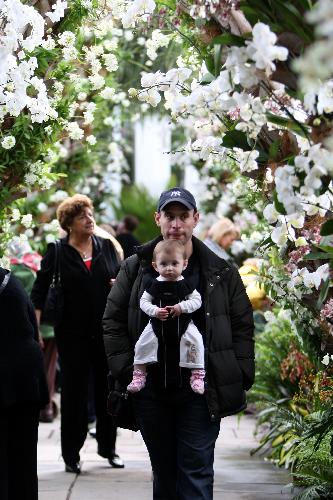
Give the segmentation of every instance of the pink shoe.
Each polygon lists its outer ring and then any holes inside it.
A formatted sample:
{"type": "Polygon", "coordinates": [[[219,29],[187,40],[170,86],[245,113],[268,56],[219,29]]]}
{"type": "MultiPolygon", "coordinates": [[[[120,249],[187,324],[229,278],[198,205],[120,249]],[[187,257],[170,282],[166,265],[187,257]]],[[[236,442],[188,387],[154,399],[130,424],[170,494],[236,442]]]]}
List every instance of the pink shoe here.
{"type": "Polygon", "coordinates": [[[134,393],[138,392],[145,387],[146,381],[146,373],[140,370],[134,370],[133,374],[133,378],[132,381],[127,387],[128,392],[134,393]]]}
{"type": "Polygon", "coordinates": [[[203,394],[205,389],[204,384],[205,370],[203,369],[195,369],[197,370],[192,370],[190,379],[190,383],[191,387],[194,392],[199,394],[203,394]]]}

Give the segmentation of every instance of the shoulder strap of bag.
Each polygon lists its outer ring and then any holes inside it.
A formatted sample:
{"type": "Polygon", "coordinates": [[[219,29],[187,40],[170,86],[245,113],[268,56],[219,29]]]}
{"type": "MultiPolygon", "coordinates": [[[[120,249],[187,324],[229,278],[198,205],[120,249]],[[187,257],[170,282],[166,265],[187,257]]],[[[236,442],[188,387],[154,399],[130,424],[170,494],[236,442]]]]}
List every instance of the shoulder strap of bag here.
{"type": "Polygon", "coordinates": [[[3,281],[2,282],[0,286],[0,295],[3,292],[7,285],[9,281],[11,274],[11,272],[8,272],[5,276],[3,281]]]}
{"type": "MultiPolygon", "coordinates": [[[[100,242],[100,241],[96,235],[93,235],[92,238],[96,245],[97,251],[102,253],[102,258],[103,258],[105,263],[106,269],[110,277],[114,277],[114,271],[111,269],[108,258],[103,254],[102,250],[102,246],[100,242]]],[[[111,241],[109,240],[112,245],[113,245],[111,241]]],[[[108,238],[103,238],[106,239],[108,238]]]]}
{"type": "Polygon", "coordinates": [[[60,244],[61,244],[59,240],[56,240],[54,244],[55,246],[55,252],[54,269],[53,274],[52,283],[55,284],[61,281],[60,266],[60,244]]]}

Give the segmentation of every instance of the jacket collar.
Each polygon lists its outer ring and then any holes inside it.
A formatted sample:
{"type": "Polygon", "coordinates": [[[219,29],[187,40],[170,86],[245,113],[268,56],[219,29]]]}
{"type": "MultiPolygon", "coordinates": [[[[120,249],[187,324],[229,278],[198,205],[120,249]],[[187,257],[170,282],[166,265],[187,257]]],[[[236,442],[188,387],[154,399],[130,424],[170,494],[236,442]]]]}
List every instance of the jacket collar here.
{"type": "MultiPolygon", "coordinates": [[[[93,249],[94,253],[100,253],[101,249],[101,242],[104,239],[94,234],[92,236],[93,249]]],[[[60,239],[60,241],[61,245],[70,246],[69,243],[69,235],[66,235],[66,236],[60,239]]]]}
{"type": "Polygon", "coordinates": [[[149,268],[151,265],[153,254],[154,249],[158,242],[162,240],[162,236],[158,236],[158,237],[152,240],[145,244],[141,245],[136,248],[136,252],[137,254],[142,268],[145,269],[149,268]]]}

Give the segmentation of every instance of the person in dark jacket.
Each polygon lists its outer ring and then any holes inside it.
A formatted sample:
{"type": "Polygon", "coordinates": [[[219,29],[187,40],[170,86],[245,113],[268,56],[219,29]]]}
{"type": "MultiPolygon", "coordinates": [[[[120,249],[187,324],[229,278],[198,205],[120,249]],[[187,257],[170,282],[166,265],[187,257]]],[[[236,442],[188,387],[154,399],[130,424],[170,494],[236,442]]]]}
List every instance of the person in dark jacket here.
{"type": "MultiPolygon", "coordinates": [[[[29,295],[36,277],[36,273],[40,267],[40,263],[42,259],[41,255],[32,249],[28,241],[15,238],[9,246],[11,271],[19,280],[29,295]]],[[[53,398],[55,391],[55,385],[57,366],[57,350],[54,335],[53,327],[46,325],[40,325],[40,330],[41,336],[39,340],[43,351],[44,363],[47,378],[50,401],[48,405],[40,411],[40,422],[51,423],[59,411],[53,398]]]]}
{"type": "Polygon", "coordinates": [[[0,494],[1,500],[38,500],[37,464],[37,449],[39,412],[49,401],[47,385],[35,314],[32,304],[20,281],[0,266],[0,316],[1,320],[0,335],[1,346],[0,351],[0,494]]]}
{"type": "Polygon", "coordinates": [[[139,223],[138,219],[132,215],[126,215],[123,219],[119,224],[117,228],[117,239],[121,246],[124,252],[124,257],[126,258],[134,254],[136,247],[141,243],[137,239],[133,234],[139,223]]]}
{"type": "Polygon", "coordinates": [[[191,391],[188,379],[190,371],[182,368],[178,386],[170,386],[162,378],[156,364],[148,367],[146,387],[132,396],[136,419],[150,456],[154,479],[153,487],[154,499],[172,500],[213,499],[213,467],[215,443],[219,433],[221,418],[244,410],[246,406],[246,391],[252,386],[254,379],[254,350],[252,309],[237,269],[217,256],[192,234],[199,219],[195,199],[189,191],[176,187],[160,194],[155,220],[162,233],[160,237],[138,248],[137,254],[127,259],[123,264],[108,298],[103,320],[105,346],[110,370],[117,383],[126,387],[132,378],[134,347],[140,333],[148,322],[148,317],[140,310],[139,301],[148,281],[157,274],[151,264],[154,247],[162,239],[175,239],[184,243],[189,263],[183,275],[201,295],[203,306],[192,315],[193,322],[202,334],[205,348],[206,391],[202,396],[191,391]]]}
{"type": "MultiPolygon", "coordinates": [[[[80,451],[85,441],[88,428],[88,417],[87,410],[89,381],[92,371],[96,419],[96,438],[98,446],[98,454],[109,460],[110,465],[114,467],[124,467],[120,458],[115,452],[116,428],[106,409],[108,389],[107,380],[108,367],[103,342],[102,318],[108,293],[119,268],[119,261],[117,253],[111,241],[94,235],[95,225],[92,202],[87,196],[77,194],[64,200],[57,209],[57,217],[61,226],[67,233],[67,237],[60,240],[60,274],[64,300],[64,310],[60,321],[55,327],[55,336],[60,360],[61,376],[61,442],[62,454],[67,472],[80,473],[80,451]]],[[[31,297],[35,307],[39,323],[49,286],[52,280],[55,262],[55,244],[49,244],[31,293],[31,297]]]]}

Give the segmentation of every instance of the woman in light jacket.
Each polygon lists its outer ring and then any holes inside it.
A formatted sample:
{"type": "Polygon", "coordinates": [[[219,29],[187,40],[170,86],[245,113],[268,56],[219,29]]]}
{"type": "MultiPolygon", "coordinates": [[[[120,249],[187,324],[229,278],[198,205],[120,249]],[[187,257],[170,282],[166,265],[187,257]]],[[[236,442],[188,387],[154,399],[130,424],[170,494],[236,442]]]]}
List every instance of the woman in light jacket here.
{"type": "Polygon", "coordinates": [[[208,248],[221,258],[227,262],[237,267],[233,259],[228,252],[229,249],[234,240],[239,239],[239,230],[235,224],[229,219],[225,217],[222,217],[212,225],[208,231],[207,236],[204,242],[208,248]]]}

